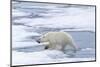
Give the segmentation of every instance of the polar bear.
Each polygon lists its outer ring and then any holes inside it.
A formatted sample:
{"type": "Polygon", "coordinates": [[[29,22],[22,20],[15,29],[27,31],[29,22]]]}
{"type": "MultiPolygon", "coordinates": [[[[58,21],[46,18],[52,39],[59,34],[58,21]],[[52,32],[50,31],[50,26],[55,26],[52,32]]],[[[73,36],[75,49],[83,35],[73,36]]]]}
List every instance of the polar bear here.
{"type": "Polygon", "coordinates": [[[64,51],[66,46],[68,45],[72,47],[76,53],[77,48],[73,39],[72,36],[65,32],[49,32],[43,35],[38,39],[37,40],[38,43],[41,43],[46,46],[45,49],[58,50],[64,51]]]}

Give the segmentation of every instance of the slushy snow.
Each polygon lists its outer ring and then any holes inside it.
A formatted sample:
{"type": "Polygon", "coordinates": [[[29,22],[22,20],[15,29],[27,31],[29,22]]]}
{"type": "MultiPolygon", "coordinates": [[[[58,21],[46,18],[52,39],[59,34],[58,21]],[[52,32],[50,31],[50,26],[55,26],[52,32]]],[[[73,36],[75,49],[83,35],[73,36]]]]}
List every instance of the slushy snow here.
{"type": "Polygon", "coordinates": [[[62,51],[52,50],[46,50],[38,52],[33,52],[29,53],[19,52],[13,51],[12,55],[13,54],[12,56],[13,58],[12,62],[14,62],[11,64],[16,65],[21,65],[34,64],[41,64],[54,63],[68,62],[75,62],[79,61],[77,62],[82,61],[91,61],[96,59],[92,58],[67,58],[67,55],[61,52],[62,51]]]}

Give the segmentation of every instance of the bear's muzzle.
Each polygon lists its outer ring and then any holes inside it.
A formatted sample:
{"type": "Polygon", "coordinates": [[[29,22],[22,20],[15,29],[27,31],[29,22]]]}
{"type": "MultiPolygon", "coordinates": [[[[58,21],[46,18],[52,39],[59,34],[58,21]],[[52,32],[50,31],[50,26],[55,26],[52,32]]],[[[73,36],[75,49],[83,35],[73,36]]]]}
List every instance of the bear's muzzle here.
{"type": "Polygon", "coordinates": [[[36,42],[40,43],[40,39],[36,39],[36,42]]]}

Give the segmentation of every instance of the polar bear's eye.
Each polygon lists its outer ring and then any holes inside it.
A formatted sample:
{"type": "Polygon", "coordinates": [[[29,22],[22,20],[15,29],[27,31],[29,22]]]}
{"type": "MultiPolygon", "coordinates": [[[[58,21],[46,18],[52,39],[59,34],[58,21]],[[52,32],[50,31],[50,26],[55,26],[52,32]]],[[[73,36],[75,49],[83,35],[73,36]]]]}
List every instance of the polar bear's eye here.
{"type": "Polygon", "coordinates": [[[41,38],[45,38],[45,36],[41,36],[43,37],[39,37],[41,38]]]}
{"type": "Polygon", "coordinates": [[[42,37],[45,38],[45,36],[42,37]]]}

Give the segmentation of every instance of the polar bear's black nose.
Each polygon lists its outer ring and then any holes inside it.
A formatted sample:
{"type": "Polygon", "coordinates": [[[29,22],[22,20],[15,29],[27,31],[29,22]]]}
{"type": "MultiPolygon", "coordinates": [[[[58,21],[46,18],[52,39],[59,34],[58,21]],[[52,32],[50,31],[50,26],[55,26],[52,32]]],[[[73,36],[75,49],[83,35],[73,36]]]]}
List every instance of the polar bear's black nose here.
{"type": "Polygon", "coordinates": [[[38,40],[35,41],[39,43],[40,43],[40,42],[39,38],[38,40]]]}

